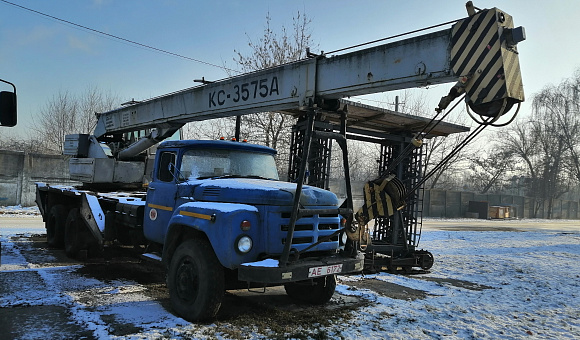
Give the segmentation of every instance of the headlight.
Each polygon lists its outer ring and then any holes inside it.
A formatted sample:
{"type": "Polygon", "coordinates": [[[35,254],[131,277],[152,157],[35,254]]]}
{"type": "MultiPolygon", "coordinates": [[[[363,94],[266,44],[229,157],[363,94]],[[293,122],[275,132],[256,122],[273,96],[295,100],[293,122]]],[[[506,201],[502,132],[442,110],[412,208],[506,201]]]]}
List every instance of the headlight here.
{"type": "Polygon", "coordinates": [[[242,253],[247,253],[252,249],[253,243],[252,239],[248,236],[243,236],[238,239],[237,244],[237,250],[242,253]]]}

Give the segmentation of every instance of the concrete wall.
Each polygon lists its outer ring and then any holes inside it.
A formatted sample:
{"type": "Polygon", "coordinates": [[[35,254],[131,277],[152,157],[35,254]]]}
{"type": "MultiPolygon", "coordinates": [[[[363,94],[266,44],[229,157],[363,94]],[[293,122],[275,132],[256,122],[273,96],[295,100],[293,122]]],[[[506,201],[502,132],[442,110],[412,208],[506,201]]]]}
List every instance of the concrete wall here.
{"type": "Polygon", "coordinates": [[[466,217],[469,201],[484,201],[489,202],[489,206],[512,206],[511,212],[518,218],[535,218],[572,219],[580,219],[579,208],[579,201],[552,200],[551,216],[548,215],[549,207],[548,202],[541,203],[532,198],[520,196],[492,194],[486,195],[482,195],[471,192],[450,191],[435,189],[431,190],[425,190],[423,210],[423,216],[428,217],[440,217],[453,218],[466,217]],[[536,210],[536,216],[533,215],[536,210]]]}
{"type": "Polygon", "coordinates": [[[69,177],[68,162],[68,157],[55,155],[47,155],[0,150],[0,205],[5,206],[18,205],[27,206],[31,206],[35,205],[35,182],[42,182],[65,185],[78,184],[77,182],[70,181],[69,177]]]}

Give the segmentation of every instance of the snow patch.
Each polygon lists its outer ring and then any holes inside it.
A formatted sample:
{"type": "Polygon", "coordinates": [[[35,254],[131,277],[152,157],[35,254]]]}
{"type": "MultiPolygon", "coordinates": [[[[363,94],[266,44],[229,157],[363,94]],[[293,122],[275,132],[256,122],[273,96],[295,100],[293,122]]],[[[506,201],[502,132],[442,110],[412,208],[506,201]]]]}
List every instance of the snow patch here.
{"type": "Polygon", "coordinates": [[[41,214],[37,206],[26,207],[22,207],[20,204],[16,206],[0,206],[0,217],[22,217],[37,216],[41,214]]]}
{"type": "Polygon", "coordinates": [[[231,203],[209,202],[191,202],[180,205],[180,209],[186,208],[199,209],[205,209],[219,211],[225,213],[230,213],[240,211],[258,212],[258,209],[254,206],[243,204],[231,203]]]}
{"type": "Polygon", "coordinates": [[[266,259],[265,260],[254,262],[240,264],[243,266],[252,267],[270,267],[270,268],[279,266],[279,261],[274,259],[266,259]]]}

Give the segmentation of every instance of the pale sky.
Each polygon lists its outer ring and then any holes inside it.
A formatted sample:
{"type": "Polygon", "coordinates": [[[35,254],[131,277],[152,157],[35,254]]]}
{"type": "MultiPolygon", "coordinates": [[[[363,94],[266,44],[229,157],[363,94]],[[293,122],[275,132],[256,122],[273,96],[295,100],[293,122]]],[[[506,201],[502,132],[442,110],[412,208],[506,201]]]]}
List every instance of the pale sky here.
{"type": "MultiPolygon", "coordinates": [[[[10,0],[25,7],[104,32],[175,53],[219,65],[233,66],[234,49],[247,53],[247,36],[257,40],[263,32],[266,14],[270,13],[274,30],[284,26],[291,29],[293,16],[299,11],[307,14],[310,19],[313,40],[319,45],[319,50],[329,51],[465,17],[465,0],[429,1],[310,0],[306,1],[218,0],[207,1],[165,0],[85,0],[10,0]]],[[[222,69],[144,49],[71,26],[21,9],[0,1],[0,77],[17,85],[20,124],[15,128],[0,127],[0,135],[25,136],[35,115],[58,91],[68,91],[73,94],[82,93],[89,85],[114,93],[124,100],[149,98],[196,85],[191,81],[202,77],[213,80],[225,78],[227,74],[222,69]]],[[[580,65],[580,40],[576,36],[580,11],[580,1],[474,0],[474,6],[481,8],[498,7],[514,17],[515,26],[525,26],[527,39],[518,45],[525,92],[527,99],[550,83],[556,84],[573,73],[580,65]]],[[[450,84],[424,90],[435,104],[447,91],[450,84]]],[[[523,107],[524,115],[530,108],[529,99],[523,107]]]]}

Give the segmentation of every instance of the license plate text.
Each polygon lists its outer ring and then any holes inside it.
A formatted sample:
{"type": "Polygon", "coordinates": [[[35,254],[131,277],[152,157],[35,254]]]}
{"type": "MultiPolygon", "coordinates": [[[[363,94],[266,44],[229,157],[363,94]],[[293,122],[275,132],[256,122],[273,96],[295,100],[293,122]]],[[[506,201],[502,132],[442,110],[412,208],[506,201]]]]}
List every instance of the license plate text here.
{"type": "Polygon", "coordinates": [[[334,274],[342,272],[342,264],[336,264],[336,265],[313,267],[309,268],[308,278],[322,276],[334,274]]]}

